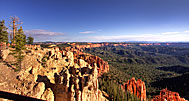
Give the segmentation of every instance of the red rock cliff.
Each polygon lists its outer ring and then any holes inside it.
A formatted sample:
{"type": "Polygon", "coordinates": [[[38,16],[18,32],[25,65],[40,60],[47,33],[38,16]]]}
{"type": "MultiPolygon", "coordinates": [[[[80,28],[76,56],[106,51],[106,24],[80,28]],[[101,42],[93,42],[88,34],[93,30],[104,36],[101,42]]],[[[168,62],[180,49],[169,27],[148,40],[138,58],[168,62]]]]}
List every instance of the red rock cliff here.
{"type": "Polygon", "coordinates": [[[121,43],[115,44],[107,43],[103,43],[95,44],[89,43],[85,45],[82,45],[72,44],[72,46],[78,48],[76,49],[90,48],[98,47],[109,46],[126,46],[131,45],[133,44],[121,43]]]}
{"type": "Polygon", "coordinates": [[[130,93],[135,95],[142,101],[146,101],[146,89],[145,84],[142,80],[138,79],[137,82],[134,77],[132,79],[127,81],[127,83],[125,83],[122,85],[122,89],[126,90],[124,91],[129,91],[130,93]]]}
{"type": "Polygon", "coordinates": [[[100,58],[100,57],[85,53],[82,52],[82,50],[77,49],[69,47],[68,46],[66,50],[69,50],[73,52],[74,54],[73,53],[74,57],[74,62],[80,64],[82,64],[82,61],[80,59],[84,60],[86,62],[92,66],[93,68],[95,63],[96,64],[98,68],[97,67],[98,72],[98,76],[100,76],[104,73],[108,72],[109,70],[109,66],[108,62],[105,61],[100,58]]]}
{"type": "Polygon", "coordinates": [[[103,75],[101,74],[105,73],[109,71],[109,67],[108,62],[105,61],[100,58],[101,57],[90,55],[80,55],[80,59],[83,59],[84,60],[92,66],[94,66],[94,63],[96,63],[98,68],[97,71],[98,69],[98,76],[103,75]]]}
{"type": "MultiPolygon", "coordinates": [[[[121,43],[111,44],[113,43],[100,43],[96,44],[88,43],[85,45],[79,45],[74,43],[70,45],[72,45],[72,46],[77,48],[78,49],[91,48],[97,47],[110,46],[127,46],[136,45],[136,44],[121,43]]],[[[171,45],[175,43],[142,43],[137,45],[141,46],[146,46],[159,45],[171,45]]]]}
{"type": "Polygon", "coordinates": [[[170,91],[166,89],[164,89],[160,91],[160,95],[154,96],[152,100],[150,101],[188,101],[186,100],[185,99],[180,97],[179,94],[180,93],[170,91]]]}

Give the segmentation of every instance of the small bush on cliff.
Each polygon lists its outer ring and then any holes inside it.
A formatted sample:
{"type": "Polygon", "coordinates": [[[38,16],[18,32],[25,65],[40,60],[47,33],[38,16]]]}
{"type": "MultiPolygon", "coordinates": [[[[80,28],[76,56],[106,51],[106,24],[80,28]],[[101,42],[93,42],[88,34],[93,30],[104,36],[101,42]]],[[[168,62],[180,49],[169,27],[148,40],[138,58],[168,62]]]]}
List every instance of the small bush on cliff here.
{"type": "Polygon", "coordinates": [[[24,57],[23,52],[24,49],[25,51],[26,37],[24,34],[22,27],[20,27],[20,28],[16,34],[15,39],[15,43],[12,47],[15,49],[13,50],[12,51],[12,56],[13,54],[16,59],[16,63],[13,65],[16,65],[16,67],[15,71],[19,71],[21,68],[21,63],[24,57]]]}
{"type": "Polygon", "coordinates": [[[66,43],[61,44],[57,45],[60,49],[61,48],[71,47],[71,45],[66,43]]]}
{"type": "Polygon", "coordinates": [[[30,36],[28,37],[27,38],[27,44],[33,44],[34,38],[30,36]]]}
{"type": "Polygon", "coordinates": [[[44,68],[45,67],[47,66],[46,61],[47,63],[48,57],[46,56],[44,56],[41,61],[42,61],[41,64],[44,68]]]}

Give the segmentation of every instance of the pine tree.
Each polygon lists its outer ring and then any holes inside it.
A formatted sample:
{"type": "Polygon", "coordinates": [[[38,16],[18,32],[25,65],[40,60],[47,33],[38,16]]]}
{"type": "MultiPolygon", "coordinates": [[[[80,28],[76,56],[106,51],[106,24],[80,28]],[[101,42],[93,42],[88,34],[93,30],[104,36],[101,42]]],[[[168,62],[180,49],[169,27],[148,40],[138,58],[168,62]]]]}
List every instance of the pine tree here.
{"type": "Polygon", "coordinates": [[[28,37],[27,38],[27,44],[33,44],[34,38],[30,36],[28,37]]]}
{"type": "Polygon", "coordinates": [[[14,56],[17,60],[15,64],[16,66],[16,71],[19,71],[21,68],[21,63],[24,57],[23,52],[24,49],[25,51],[26,37],[24,34],[24,32],[21,26],[20,28],[16,34],[15,39],[15,43],[14,48],[16,49],[13,50],[13,54],[14,56]]]}
{"type": "Polygon", "coordinates": [[[5,25],[5,21],[3,20],[1,21],[0,22],[0,43],[3,42],[8,43],[8,36],[7,27],[5,25]]]}

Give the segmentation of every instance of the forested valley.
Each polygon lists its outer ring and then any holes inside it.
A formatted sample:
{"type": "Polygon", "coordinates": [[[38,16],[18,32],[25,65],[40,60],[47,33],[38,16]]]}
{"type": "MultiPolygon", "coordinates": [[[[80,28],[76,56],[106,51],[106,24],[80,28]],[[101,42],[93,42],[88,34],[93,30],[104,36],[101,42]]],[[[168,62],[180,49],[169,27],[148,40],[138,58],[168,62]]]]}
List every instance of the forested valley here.
{"type": "Polygon", "coordinates": [[[164,45],[156,46],[155,45],[151,46],[141,46],[137,45],[129,46],[123,47],[125,46],[110,46],[91,48],[85,48],[84,51],[91,54],[96,55],[100,57],[109,63],[110,67],[110,72],[103,74],[99,79],[101,87],[101,89],[105,88],[107,88],[102,86],[109,86],[107,85],[102,85],[104,81],[106,83],[112,81],[117,84],[121,84],[120,85],[133,77],[137,79],[141,79],[145,82],[147,91],[147,97],[150,98],[158,94],[160,90],[166,88],[173,91],[178,92],[179,92],[180,96],[185,97],[187,100],[189,97],[189,87],[186,85],[189,85],[189,44],[180,45],[179,44],[168,46],[164,45]]]}

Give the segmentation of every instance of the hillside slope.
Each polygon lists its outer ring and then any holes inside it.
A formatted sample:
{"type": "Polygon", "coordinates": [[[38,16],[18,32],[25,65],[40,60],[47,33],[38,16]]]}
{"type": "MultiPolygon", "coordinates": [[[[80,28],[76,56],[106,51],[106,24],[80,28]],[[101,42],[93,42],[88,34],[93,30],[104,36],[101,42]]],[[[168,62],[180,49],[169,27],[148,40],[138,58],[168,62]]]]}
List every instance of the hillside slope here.
{"type": "Polygon", "coordinates": [[[25,57],[22,63],[22,67],[20,71],[16,72],[12,71],[15,67],[10,64],[14,63],[15,59],[12,55],[8,55],[5,61],[1,61],[0,66],[1,67],[0,71],[1,75],[0,82],[0,89],[3,91],[10,92],[22,95],[50,101],[87,101],[92,101],[94,100],[103,101],[107,100],[102,95],[101,91],[98,88],[98,69],[99,64],[94,61],[92,66],[84,60],[75,58],[74,57],[74,53],[69,50],[59,50],[59,48],[49,48],[51,49],[43,48],[36,48],[29,47],[31,48],[24,52],[25,57]],[[73,61],[77,59],[77,63],[73,61]]]}

